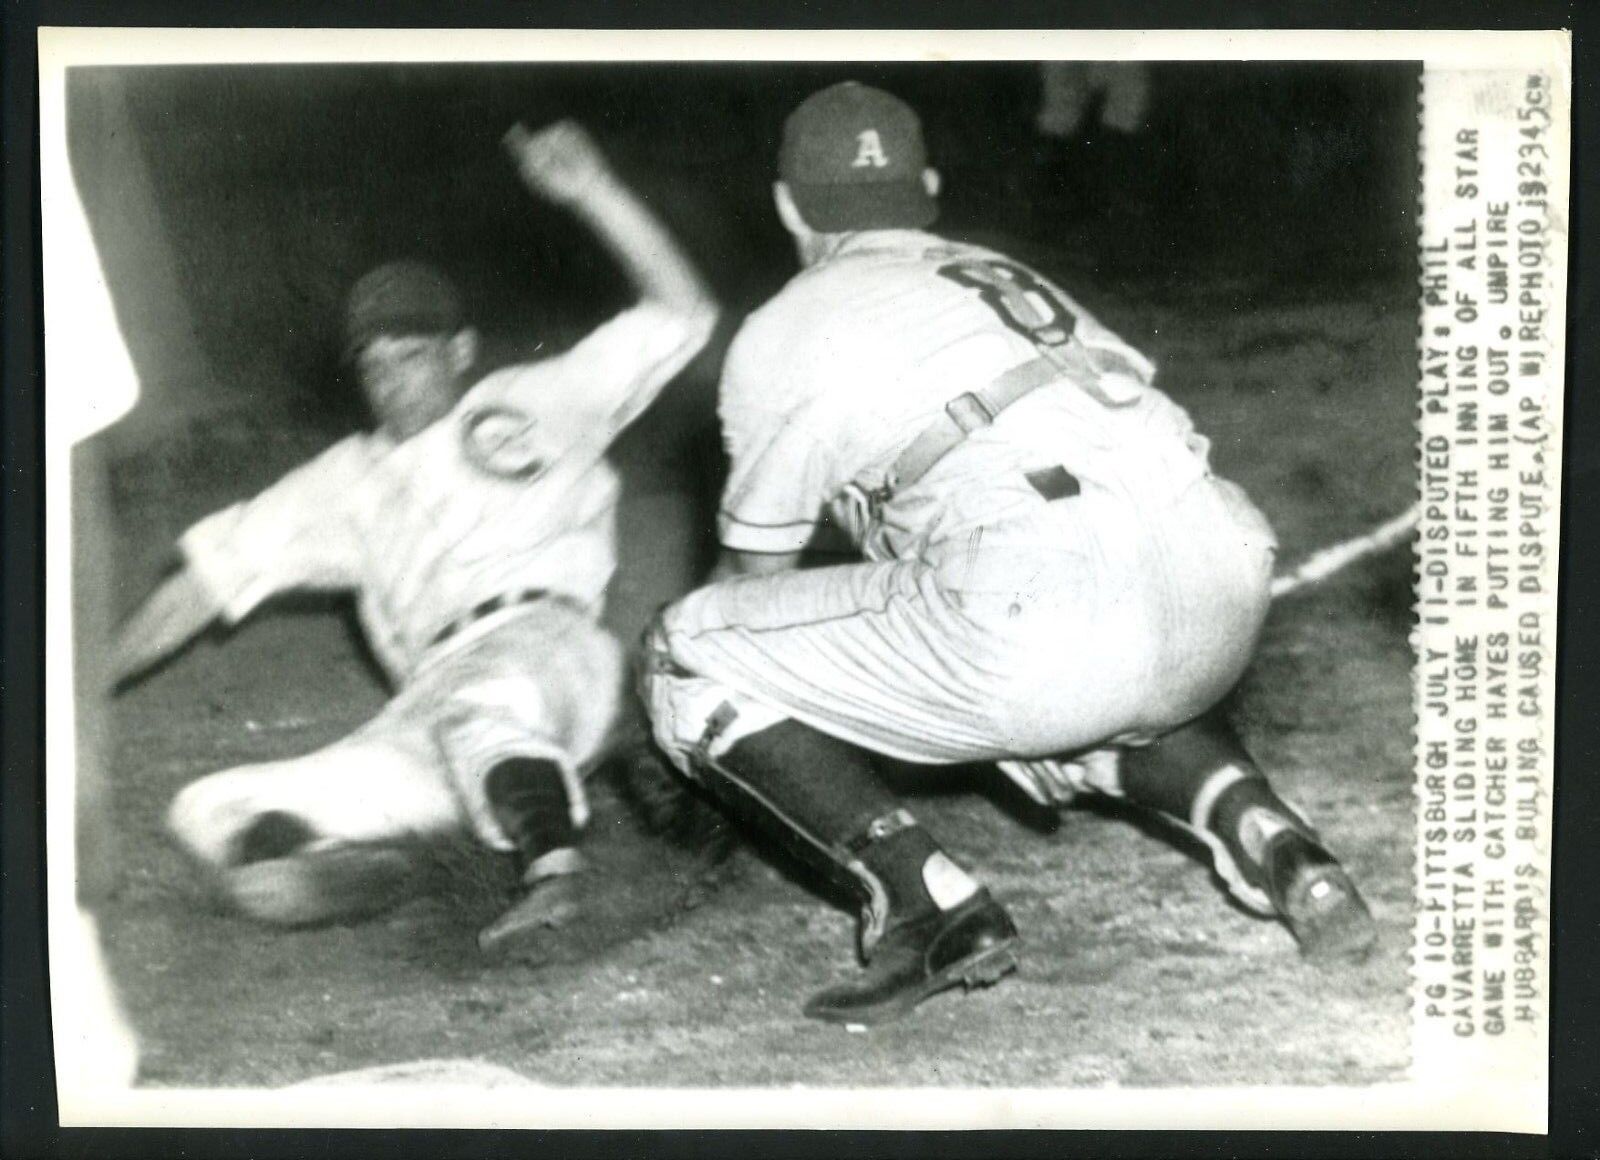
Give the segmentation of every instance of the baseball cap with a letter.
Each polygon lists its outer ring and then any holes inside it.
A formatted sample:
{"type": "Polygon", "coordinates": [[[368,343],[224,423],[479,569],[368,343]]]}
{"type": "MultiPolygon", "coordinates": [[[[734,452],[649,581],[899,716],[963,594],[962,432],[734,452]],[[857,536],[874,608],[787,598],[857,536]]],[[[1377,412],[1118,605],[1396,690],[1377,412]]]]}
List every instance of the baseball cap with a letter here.
{"type": "Polygon", "coordinates": [[[779,172],[808,226],[825,233],[880,228],[924,228],[937,218],[938,204],[922,184],[927,158],[919,117],[910,106],[887,92],[856,82],[843,82],[817,92],[800,104],[786,121],[779,156],[779,172]]]}

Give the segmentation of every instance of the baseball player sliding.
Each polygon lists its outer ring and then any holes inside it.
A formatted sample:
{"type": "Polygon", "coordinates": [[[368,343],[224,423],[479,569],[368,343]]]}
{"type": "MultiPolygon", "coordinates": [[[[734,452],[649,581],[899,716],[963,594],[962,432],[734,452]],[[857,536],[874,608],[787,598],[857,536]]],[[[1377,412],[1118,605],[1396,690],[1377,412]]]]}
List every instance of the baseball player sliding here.
{"type": "Polygon", "coordinates": [[[1204,838],[1228,887],[1248,907],[1283,920],[1313,960],[1364,956],[1376,935],[1356,887],[1299,813],[1280,798],[1213,708],[1244,671],[1268,608],[1275,538],[1241,490],[1210,472],[1207,447],[1184,411],[1152,386],[1153,365],[1037,272],[998,253],[924,233],[937,216],[938,173],[928,168],[917,114],[888,93],[849,83],[814,94],[785,123],[774,201],[805,269],[740,329],[725,366],[719,405],[732,466],[719,519],[721,580],[670,606],[651,632],[642,684],[659,744],[735,813],[769,829],[861,900],[864,973],[811,997],[804,1011],[819,1020],[867,1023],[897,1017],[940,990],[995,982],[1014,967],[1018,934],[1006,910],[889,793],[875,770],[880,755],[920,764],[995,761],[1041,803],[1062,802],[1083,791],[1111,794],[1160,812],[1204,838]],[[826,533],[841,534],[863,562],[796,571],[803,552],[826,533]]]}
{"type": "Polygon", "coordinates": [[[117,646],[117,672],[125,680],[172,653],[216,618],[234,624],[275,593],[298,588],[354,589],[364,630],[396,693],[377,717],[348,737],[307,756],[225,770],[188,785],[170,806],[169,828],[244,915],[287,926],[358,916],[397,900],[413,875],[403,838],[469,827],[487,846],[516,855],[527,891],[479,937],[486,952],[509,952],[571,917],[578,900],[576,835],[588,815],[581,778],[612,726],[625,684],[621,647],[594,621],[615,566],[615,515],[620,481],[604,457],[609,444],[708,341],[717,312],[691,264],[577,125],[563,122],[534,135],[516,125],[504,141],[529,189],[571,210],[591,228],[628,274],[640,300],[561,356],[501,370],[471,385],[478,335],[466,323],[456,291],[440,272],[410,261],[381,266],[354,285],[347,311],[347,352],[378,429],[348,437],[256,497],[209,516],[181,537],[182,563],[126,624],[117,646]]]}

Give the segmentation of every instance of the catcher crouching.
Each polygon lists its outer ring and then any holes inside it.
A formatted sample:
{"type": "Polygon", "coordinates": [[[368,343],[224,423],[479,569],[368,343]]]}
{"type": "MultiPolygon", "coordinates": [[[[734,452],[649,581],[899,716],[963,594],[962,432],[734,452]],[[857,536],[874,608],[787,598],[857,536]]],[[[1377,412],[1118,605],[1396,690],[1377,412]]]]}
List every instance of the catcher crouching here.
{"type": "Polygon", "coordinates": [[[1207,446],[1184,411],[1153,386],[1154,366],[1047,278],[1002,254],[926,233],[937,214],[938,173],[928,167],[917,114],[887,92],[846,83],[811,96],[788,118],[773,197],[804,268],[780,293],[744,322],[725,363],[719,405],[732,465],[717,524],[723,553],[713,583],[667,609],[650,635],[641,686],[660,745],[682,771],[860,902],[862,973],[811,996],[804,1012],[823,1021],[869,1023],[900,1017],[937,991],[995,983],[1015,967],[1020,936],[1007,910],[907,811],[878,775],[880,756],[920,765],[995,762],[1041,803],[1063,803],[1082,791],[1114,795],[1162,814],[1204,839],[1227,886],[1246,907],[1284,921],[1308,957],[1326,963],[1366,955],[1376,928],[1354,884],[1303,816],[1280,797],[1215,709],[1248,664],[1269,604],[1275,537],[1241,490],[1211,473],[1207,446]],[[826,530],[842,531],[858,562],[800,570],[802,555],[826,530]]]}

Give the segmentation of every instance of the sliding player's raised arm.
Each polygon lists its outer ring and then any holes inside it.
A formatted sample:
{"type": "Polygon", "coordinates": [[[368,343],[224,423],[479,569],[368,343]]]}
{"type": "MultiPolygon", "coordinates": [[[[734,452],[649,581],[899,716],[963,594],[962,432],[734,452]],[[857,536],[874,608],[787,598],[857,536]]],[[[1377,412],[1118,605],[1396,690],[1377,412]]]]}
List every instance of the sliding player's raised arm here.
{"type": "Polygon", "coordinates": [[[708,341],[717,318],[717,306],[695,268],[669,232],[612,169],[589,135],[574,122],[561,122],[534,134],[517,124],[506,134],[505,142],[526,184],[535,192],[566,207],[584,221],[623,268],[640,299],[639,305],[597,331],[580,345],[594,369],[584,410],[602,412],[613,435],[633,420],[708,341]]]}

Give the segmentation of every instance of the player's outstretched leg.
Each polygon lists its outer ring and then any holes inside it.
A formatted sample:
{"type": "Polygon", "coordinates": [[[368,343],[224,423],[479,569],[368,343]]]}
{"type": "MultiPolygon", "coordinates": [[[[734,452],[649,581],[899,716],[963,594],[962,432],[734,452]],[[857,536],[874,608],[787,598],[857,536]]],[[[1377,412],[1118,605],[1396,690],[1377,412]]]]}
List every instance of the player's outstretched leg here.
{"type": "Polygon", "coordinates": [[[168,809],[167,826],[174,839],[205,871],[220,897],[243,915],[266,924],[289,927],[354,921],[381,913],[425,888],[428,862],[421,845],[423,838],[455,824],[455,806],[445,789],[393,752],[343,744],[303,758],[233,769],[202,778],[181,790],[168,809]]]}
{"type": "Polygon", "coordinates": [[[929,996],[952,987],[992,984],[1015,967],[1016,928],[1005,910],[949,857],[882,784],[867,752],[794,721],[783,721],[741,739],[714,761],[697,763],[696,774],[735,817],[773,836],[787,851],[862,900],[860,950],[867,967],[858,977],[812,995],[803,1008],[807,1016],[828,1022],[881,1023],[904,1015],[929,996]]]}
{"type": "Polygon", "coordinates": [[[1307,960],[1323,964],[1364,959],[1376,943],[1377,931],[1369,910],[1352,880],[1300,813],[1278,796],[1229,725],[1215,713],[1164,736],[1149,747],[1127,750],[1121,766],[1121,786],[1127,801],[1164,813],[1195,832],[1211,849],[1217,870],[1235,897],[1256,911],[1279,917],[1292,932],[1307,960]]]}
{"type": "Polygon", "coordinates": [[[496,821],[513,843],[522,887],[519,899],[478,934],[479,947],[486,954],[497,957],[539,957],[552,933],[572,922],[580,913],[585,864],[579,849],[563,776],[555,761],[515,757],[499,763],[487,774],[483,790],[496,821]]]}

